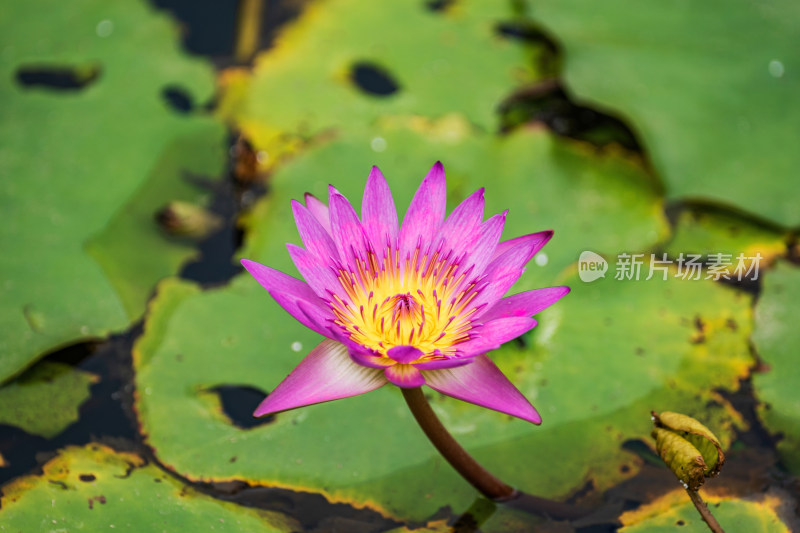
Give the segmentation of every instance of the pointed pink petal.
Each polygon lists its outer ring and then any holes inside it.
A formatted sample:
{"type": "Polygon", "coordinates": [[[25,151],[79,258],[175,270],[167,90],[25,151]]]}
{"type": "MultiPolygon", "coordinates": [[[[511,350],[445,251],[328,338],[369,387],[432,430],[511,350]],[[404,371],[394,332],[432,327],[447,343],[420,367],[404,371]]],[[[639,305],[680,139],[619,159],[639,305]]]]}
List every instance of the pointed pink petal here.
{"type": "Polygon", "coordinates": [[[306,207],[293,199],[291,205],[297,228],[302,241],[307,250],[321,259],[333,263],[339,261],[339,253],[329,233],[319,222],[306,207]]]}
{"type": "Polygon", "coordinates": [[[258,282],[263,287],[268,291],[275,290],[293,295],[311,301],[317,300],[318,296],[307,283],[281,272],[251,260],[246,259],[242,259],[241,263],[245,268],[258,282]]]}
{"type": "Polygon", "coordinates": [[[455,358],[428,361],[420,363],[414,363],[411,365],[420,370],[432,370],[437,369],[452,368],[465,365],[471,363],[474,358],[469,356],[460,356],[455,358]]]}
{"type": "Polygon", "coordinates": [[[475,236],[483,220],[484,204],[484,189],[482,188],[476,191],[457,206],[444,222],[434,242],[438,245],[443,242],[445,248],[453,250],[455,255],[460,255],[464,244],[475,236]]]}
{"type": "Polygon", "coordinates": [[[525,270],[524,266],[549,237],[549,231],[525,236],[515,239],[516,243],[504,253],[492,260],[484,272],[484,276],[482,280],[482,287],[478,295],[471,303],[474,308],[483,305],[492,306],[511,288],[525,270]]]}
{"type": "Polygon", "coordinates": [[[334,337],[338,335],[330,329],[334,318],[329,308],[320,305],[316,305],[290,294],[274,290],[269,293],[280,306],[301,323],[310,329],[326,337],[334,337]]]}
{"type": "Polygon", "coordinates": [[[478,313],[475,318],[482,322],[486,322],[500,318],[515,317],[530,317],[538,313],[551,305],[570,292],[569,287],[562,286],[537,289],[524,292],[507,297],[500,300],[490,308],[483,313],[478,313]]]}
{"type": "Polygon", "coordinates": [[[359,395],[376,389],[387,383],[382,371],[361,366],[352,361],[345,346],[332,340],[325,340],[310,352],[294,370],[273,390],[254,412],[254,416],[260,416],[308,405],[359,395]]]}
{"type": "Polygon", "coordinates": [[[494,252],[499,242],[504,226],[506,218],[506,212],[492,216],[480,226],[476,234],[477,238],[466,247],[467,256],[467,263],[474,266],[471,273],[472,277],[478,276],[482,274],[490,262],[494,252]]]}
{"type": "Polygon", "coordinates": [[[389,349],[386,354],[390,358],[399,363],[409,363],[418,359],[424,355],[424,353],[416,347],[408,345],[404,345],[400,346],[396,346],[389,349]]]}
{"type": "Polygon", "coordinates": [[[367,252],[370,248],[369,241],[358,217],[350,202],[334,188],[330,187],[329,205],[332,235],[342,261],[349,266],[352,271],[357,272],[356,258],[366,261],[367,252]]]}
{"type": "Polygon", "coordinates": [[[437,162],[428,173],[417,190],[405,215],[399,236],[400,257],[404,258],[408,255],[413,255],[413,251],[419,243],[429,243],[432,236],[436,235],[443,222],[446,209],[446,185],[444,169],[441,163],[437,162]]]}
{"type": "Polygon", "coordinates": [[[484,354],[475,358],[473,363],[465,366],[449,369],[422,371],[427,385],[443,394],[471,403],[517,417],[535,424],[541,424],[541,418],[536,410],[522,394],[484,354]]]}
{"type": "Polygon", "coordinates": [[[396,362],[388,358],[373,355],[351,350],[350,355],[355,363],[372,368],[378,368],[383,369],[395,365],[396,362]]]}
{"type": "Polygon", "coordinates": [[[360,344],[350,341],[348,338],[341,341],[347,348],[351,357],[356,363],[373,368],[380,368],[382,369],[396,364],[396,362],[386,357],[382,357],[374,354],[373,351],[360,344]]]}
{"type": "Polygon", "coordinates": [[[313,195],[307,192],[304,197],[307,208],[311,213],[326,230],[330,235],[331,229],[329,215],[329,210],[327,206],[313,195]]]}
{"type": "Polygon", "coordinates": [[[344,299],[348,298],[335,274],[332,266],[318,257],[304,249],[290,243],[286,245],[292,260],[300,273],[314,292],[321,298],[328,299],[331,293],[337,294],[344,299]]]}
{"type": "Polygon", "coordinates": [[[533,238],[533,239],[537,240],[537,245],[532,248],[531,257],[537,253],[553,236],[553,230],[547,230],[541,232],[525,235],[504,241],[500,242],[493,255],[493,260],[499,257],[511,249],[533,238]]]}
{"type": "MultiPolygon", "coordinates": [[[[397,213],[389,187],[378,167],[373,166],[365,188],[362,203],[362,225],[375,251],[379,252],[383,250],[389,245],[396,247],[399,230],[397,213]]],[[[378,257],[382,257],[381,253],[377,253],[378,257]]]]}
{"type": "Polygon", "coordinates": [[[466,356],[481,354],[499,348],[501,344],[511,340],[534,328],[537,324],[536,320],[526,317],[513,317],[509,318],[501,318],[484,324],[477,329],[473,338],[456,346],[459,352],[466,356]]]}
{"type": "Polygon", "coordinates": [[[396,364],[384,370],[385,375],[388,380],[395,385],[402,388],[412,388],[421,386],[425,384],[425,379],[420,371],[408,364],[396,364]]]}

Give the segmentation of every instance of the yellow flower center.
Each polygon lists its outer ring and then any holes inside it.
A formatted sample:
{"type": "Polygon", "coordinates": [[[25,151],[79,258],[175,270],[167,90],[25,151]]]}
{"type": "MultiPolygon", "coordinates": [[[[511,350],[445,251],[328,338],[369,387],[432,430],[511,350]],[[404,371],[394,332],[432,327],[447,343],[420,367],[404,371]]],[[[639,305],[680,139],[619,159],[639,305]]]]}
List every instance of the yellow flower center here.
{"type": "Polygon", "coordinates": [[[331,306],[336,317],[336,323],[348,332],[351,340],[385,356],[387,351],[393,347],[403,345],[415,346],[428,356],[449,357],[456,354],[456,345],[469,339],[471,324],[470,317],[476,309],[464,310],[476,295],[474,282],[464,284],[466,274],[460,273],[458,262],[449,260],[438,251],[420,256],[418,249],[412,257],[401,261],[396,250],[388,248],[384,254],[383,266],[379,268],[374,253],[370,252],[368,261],[356,260],[357,272],[352,272],[342,267],[338,270],[338,278],[348,296],[349,302],[334,295],[331,306]]]}

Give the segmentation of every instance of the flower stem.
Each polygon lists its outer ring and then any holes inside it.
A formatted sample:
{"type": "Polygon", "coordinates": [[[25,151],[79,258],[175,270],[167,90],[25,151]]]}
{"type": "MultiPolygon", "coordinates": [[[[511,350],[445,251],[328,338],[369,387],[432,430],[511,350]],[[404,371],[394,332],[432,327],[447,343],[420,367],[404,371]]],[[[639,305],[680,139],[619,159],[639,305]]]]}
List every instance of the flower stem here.
{"type": "Polygon", "coordinates": [[[692,502],[698,511],[702,518],[706,523],[711,531],[715,533],[725,533],[720,525],[712,514],[703,500],[697,491],[687,488],[686,490],[692,502]]]}
{"type": "Polygon", "coordinates": [[[587,515],[589,510],[531,495],[517,490],[502,481],[489,472],[461,447],[443,425],[431,408],[421,389],[422,388],[401,388],[405,400],[416,420],[431,442],[456,471],[485,497],[499,503],[504,503],[527,512],[559,519],[574,519],[587,515]]]}

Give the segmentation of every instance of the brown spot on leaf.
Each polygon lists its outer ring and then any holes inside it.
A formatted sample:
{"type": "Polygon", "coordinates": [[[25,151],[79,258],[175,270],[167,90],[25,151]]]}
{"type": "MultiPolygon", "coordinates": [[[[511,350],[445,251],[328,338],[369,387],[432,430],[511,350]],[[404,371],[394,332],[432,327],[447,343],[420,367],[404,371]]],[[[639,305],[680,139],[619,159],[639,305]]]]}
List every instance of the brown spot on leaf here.
{"type": "Polygon", "coordinates": [[[79,477],[80,480],[84,482],[89,482],[94,481],[96,480],[96,476],[92,474],[81,474],[79,477]]]}

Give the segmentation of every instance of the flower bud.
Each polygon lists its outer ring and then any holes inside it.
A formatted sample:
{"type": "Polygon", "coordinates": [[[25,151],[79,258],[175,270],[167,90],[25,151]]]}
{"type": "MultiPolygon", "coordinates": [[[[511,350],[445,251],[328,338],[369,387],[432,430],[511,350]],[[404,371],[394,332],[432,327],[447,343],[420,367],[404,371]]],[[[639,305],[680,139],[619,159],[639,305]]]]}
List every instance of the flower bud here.
{"type": "Polygon", "coordinates": [[[695,419],[682,414],[671,412],[651,413],[655,426],[652,435],[655,439],[657,452],[667,465],[679,479],[684,487],[695,491],[701,487],[705,480],[718,474],[724,462],[724,456],[719,441],[711,431],[695,419]]]}

